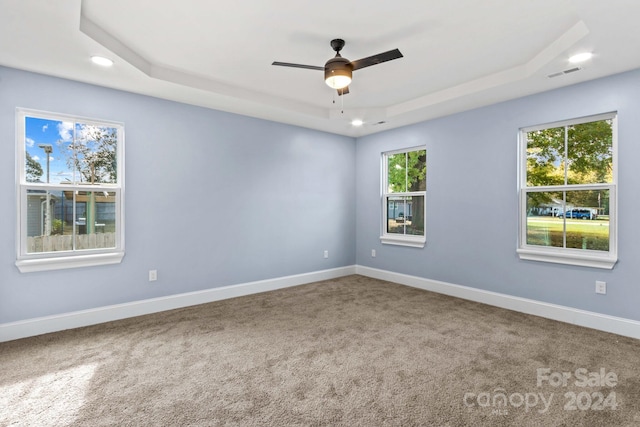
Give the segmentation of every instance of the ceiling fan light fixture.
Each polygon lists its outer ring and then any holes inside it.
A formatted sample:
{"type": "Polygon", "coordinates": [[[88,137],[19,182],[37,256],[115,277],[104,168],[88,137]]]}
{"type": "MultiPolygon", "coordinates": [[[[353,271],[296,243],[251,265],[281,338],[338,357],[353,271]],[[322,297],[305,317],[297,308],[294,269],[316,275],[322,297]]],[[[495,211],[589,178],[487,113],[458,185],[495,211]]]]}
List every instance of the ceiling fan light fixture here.
{"type": "Polygon", "coordinates": [[[326,78],[325,83],[330,87],[337,90],[342,89],[346,87],[350,84],[352,80],[351,76],[343,75],[334,75],[326,78]]]}
{"type": "Polygon", "coordinates": [[[330,44],[332,48],[336,53],[335,57],[328,60],[323,67],[318,66],[274,61],[272,65],[324,71],[324,78],[326,83],[329,87],[338,91],[338,95],[341,96],[349,93],[349,86],[352,81],[352,72],[363,68],[404,57],[399,49],[395,49],[364,58],[355,61],[351,61],[341,56],[340,52],[346,43],[343,39],[333,39],[330,44]]]}
{"type": "Polygon", "coordinates": [[[352,68],[349,63],[348,59],[340,57],[336,57],[329,60],[325,65],[325,81],[328,86],[334,89],[342,89],[347,87],[352,82],[352,68]]]}

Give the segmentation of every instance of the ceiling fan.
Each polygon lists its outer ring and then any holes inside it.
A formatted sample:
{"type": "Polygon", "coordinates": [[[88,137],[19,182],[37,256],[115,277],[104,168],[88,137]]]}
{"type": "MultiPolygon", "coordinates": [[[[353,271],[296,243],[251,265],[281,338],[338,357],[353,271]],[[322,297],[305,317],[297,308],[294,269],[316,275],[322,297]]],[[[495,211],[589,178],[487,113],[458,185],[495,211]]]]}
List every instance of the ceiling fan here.
{"type": "Polygon", "coordinates": [[[330,59],[325,63],[324,67],[318,66],[279,62],[275,61],[272,65],[307,69],[324,71],[326,84],[332,88],[338,90],[338,95],[349,94],[349,85],[352,80],[352,72],[359,69],[404,57],[399,49],[395,49],[357,60],[351,61],[341,56],[340,52],[345,45],[345,41],[341,39],[335,39],[330,42],[331,46],[336,53],[335,57],[330,59]]]}

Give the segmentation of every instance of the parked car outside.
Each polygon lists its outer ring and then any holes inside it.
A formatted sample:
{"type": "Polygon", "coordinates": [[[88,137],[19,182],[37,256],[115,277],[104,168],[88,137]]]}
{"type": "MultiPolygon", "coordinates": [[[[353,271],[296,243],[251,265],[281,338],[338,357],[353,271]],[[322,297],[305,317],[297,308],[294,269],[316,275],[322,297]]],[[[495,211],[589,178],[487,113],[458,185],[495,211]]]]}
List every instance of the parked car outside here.
{"type": "Polygon", "coordinates": [[[581,219],[585,219],[589,220],[590,219],[595,220],[598,216],[589,209],[570,209],[563,214],[561,213],[557,216],[561,217],[581,219]]]}
{"type": "Polygon", "coordinates": [[[405,217],[404,213],[400,212],[396,218],[393,219],[397,222],[395,223],[403,223],[406,221],[407,223],[411,223],[412,219],[412,215],[406,215],[405,217]]]}

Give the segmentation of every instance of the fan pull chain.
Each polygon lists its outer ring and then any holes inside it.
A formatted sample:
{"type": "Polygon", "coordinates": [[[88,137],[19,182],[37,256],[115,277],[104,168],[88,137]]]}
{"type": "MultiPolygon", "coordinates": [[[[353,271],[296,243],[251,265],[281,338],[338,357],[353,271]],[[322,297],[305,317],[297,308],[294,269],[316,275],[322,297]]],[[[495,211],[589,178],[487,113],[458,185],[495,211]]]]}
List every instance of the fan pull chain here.
{"type": "MultiPolygon", "coordinates": [[[[341,102],[341,114],[344,114],[344,89],[338,89],[342,91],[342,94],[339,94],[341,102]]],[[[335,98],[337,91],[335,91],[333,97],[333,98],[332,102],[335,106],[336,102],[335,98]]]]}

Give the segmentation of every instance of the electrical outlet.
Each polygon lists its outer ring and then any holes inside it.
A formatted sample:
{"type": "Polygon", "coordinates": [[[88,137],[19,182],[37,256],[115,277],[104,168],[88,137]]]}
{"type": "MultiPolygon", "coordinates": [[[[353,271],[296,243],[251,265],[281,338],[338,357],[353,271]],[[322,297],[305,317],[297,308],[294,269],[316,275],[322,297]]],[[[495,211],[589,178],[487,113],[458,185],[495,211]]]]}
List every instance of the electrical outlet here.
{"type": "Polygon", "coordinates": [[[149,281],[157,281],[157,270],[149,270],[149,281]]]}
{"type": "Polygon", "coordinates": [[[373,249],[371,251],[371,257],[376,257],[376,251],[377,250],[373,249]]]}
{"type": "Polygon", "coordinates": [[[326,250],[324,252],[324,258],[326,258],[324,259],[329,258],[329,252],[330,251],[326,250]]]}
{"type": "Polygon", "coordinates": [[[596,286],[596,293],[599,294],[606,294],[606,282],[601,281],[597,281],[595,282],[596,286]]]}

